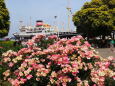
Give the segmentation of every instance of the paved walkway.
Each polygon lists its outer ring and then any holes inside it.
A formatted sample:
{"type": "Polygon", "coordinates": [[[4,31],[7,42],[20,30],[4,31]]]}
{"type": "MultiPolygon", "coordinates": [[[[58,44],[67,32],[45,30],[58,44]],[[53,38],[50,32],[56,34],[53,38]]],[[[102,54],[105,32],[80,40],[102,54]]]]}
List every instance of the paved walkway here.
{"type": "MultiPolygon", "coordinates": [[[[111,48],[98,48],[100,49],[96,49],[96,52],[97,50],[102,57],[107,57],[111,56],[115,57],[115,52],[113,52],[109,49],[111,48]]],[[[114,49],[115,51],[115,48],[114,49]]]]}

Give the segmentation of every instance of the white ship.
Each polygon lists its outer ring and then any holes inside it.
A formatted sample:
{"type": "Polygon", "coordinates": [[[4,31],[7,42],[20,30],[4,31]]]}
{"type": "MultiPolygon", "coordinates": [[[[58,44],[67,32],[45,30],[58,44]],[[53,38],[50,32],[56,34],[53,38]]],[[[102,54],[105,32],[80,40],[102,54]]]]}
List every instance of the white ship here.
{"type": "Polygon", "coordinates": [[[48,24],[45,24],[43,21],[39,20],[40,21],[36,21],[36,26],[22,26],[19,28],[20,32],[12,34],[18,39],[28,39],[38,34],[50,35],[54,34],[57,35],[58,34],[58,30],[56,26],[52,26],[48,24]]]}

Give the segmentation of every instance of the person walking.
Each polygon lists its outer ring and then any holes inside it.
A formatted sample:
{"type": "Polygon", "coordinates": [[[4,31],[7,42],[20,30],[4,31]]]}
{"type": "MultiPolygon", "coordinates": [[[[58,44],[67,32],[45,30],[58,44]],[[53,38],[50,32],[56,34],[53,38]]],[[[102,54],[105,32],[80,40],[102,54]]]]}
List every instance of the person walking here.
{"type": "Polygon", "coordinates": [[[111,39],[110,44],[110,50],[113,52],[115,52],[114,47],[115,42],[113,41],[115,40],[111,39]]]}

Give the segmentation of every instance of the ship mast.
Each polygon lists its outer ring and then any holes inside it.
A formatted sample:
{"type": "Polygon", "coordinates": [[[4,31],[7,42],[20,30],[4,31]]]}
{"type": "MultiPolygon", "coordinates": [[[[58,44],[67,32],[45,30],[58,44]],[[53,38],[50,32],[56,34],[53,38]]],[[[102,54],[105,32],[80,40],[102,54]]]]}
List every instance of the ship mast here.
{"type": "Polygon", "coordinates": [[[32,21],[31,23],[32,19],[30,15],[30,26],[32,26],[32,21]]]}

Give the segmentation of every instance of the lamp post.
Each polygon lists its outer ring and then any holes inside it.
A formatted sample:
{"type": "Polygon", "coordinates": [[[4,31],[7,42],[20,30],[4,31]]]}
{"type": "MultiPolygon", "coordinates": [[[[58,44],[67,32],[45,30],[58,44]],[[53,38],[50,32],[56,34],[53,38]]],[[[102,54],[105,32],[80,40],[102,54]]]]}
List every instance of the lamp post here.
{"type": "Polygon", "coordinates": [[[70,21],[71,11],[70,4],[70,0],[68,0],[68,5],[66,9],[67,9],[68,13],[67,16],[68,14],[68,26],[67,29],[68,27],[68,32],[70,32],[71,31],[70,26],[70,21]]]}
{"type": "Polygon", "coordinates": [[[59,36],[59,30],[57,26],[57,19],[56,21],[57,17],[58,16],[54,16],[55,20],[55,27],[57,34],[58,38],[59,36]]]}
{"type": "Polygon", "coordinates": [[[70,32],[71,31],[70,28],[70,12],[71,8],[67,8],[68,12],[68,31],[70,32]]]}

